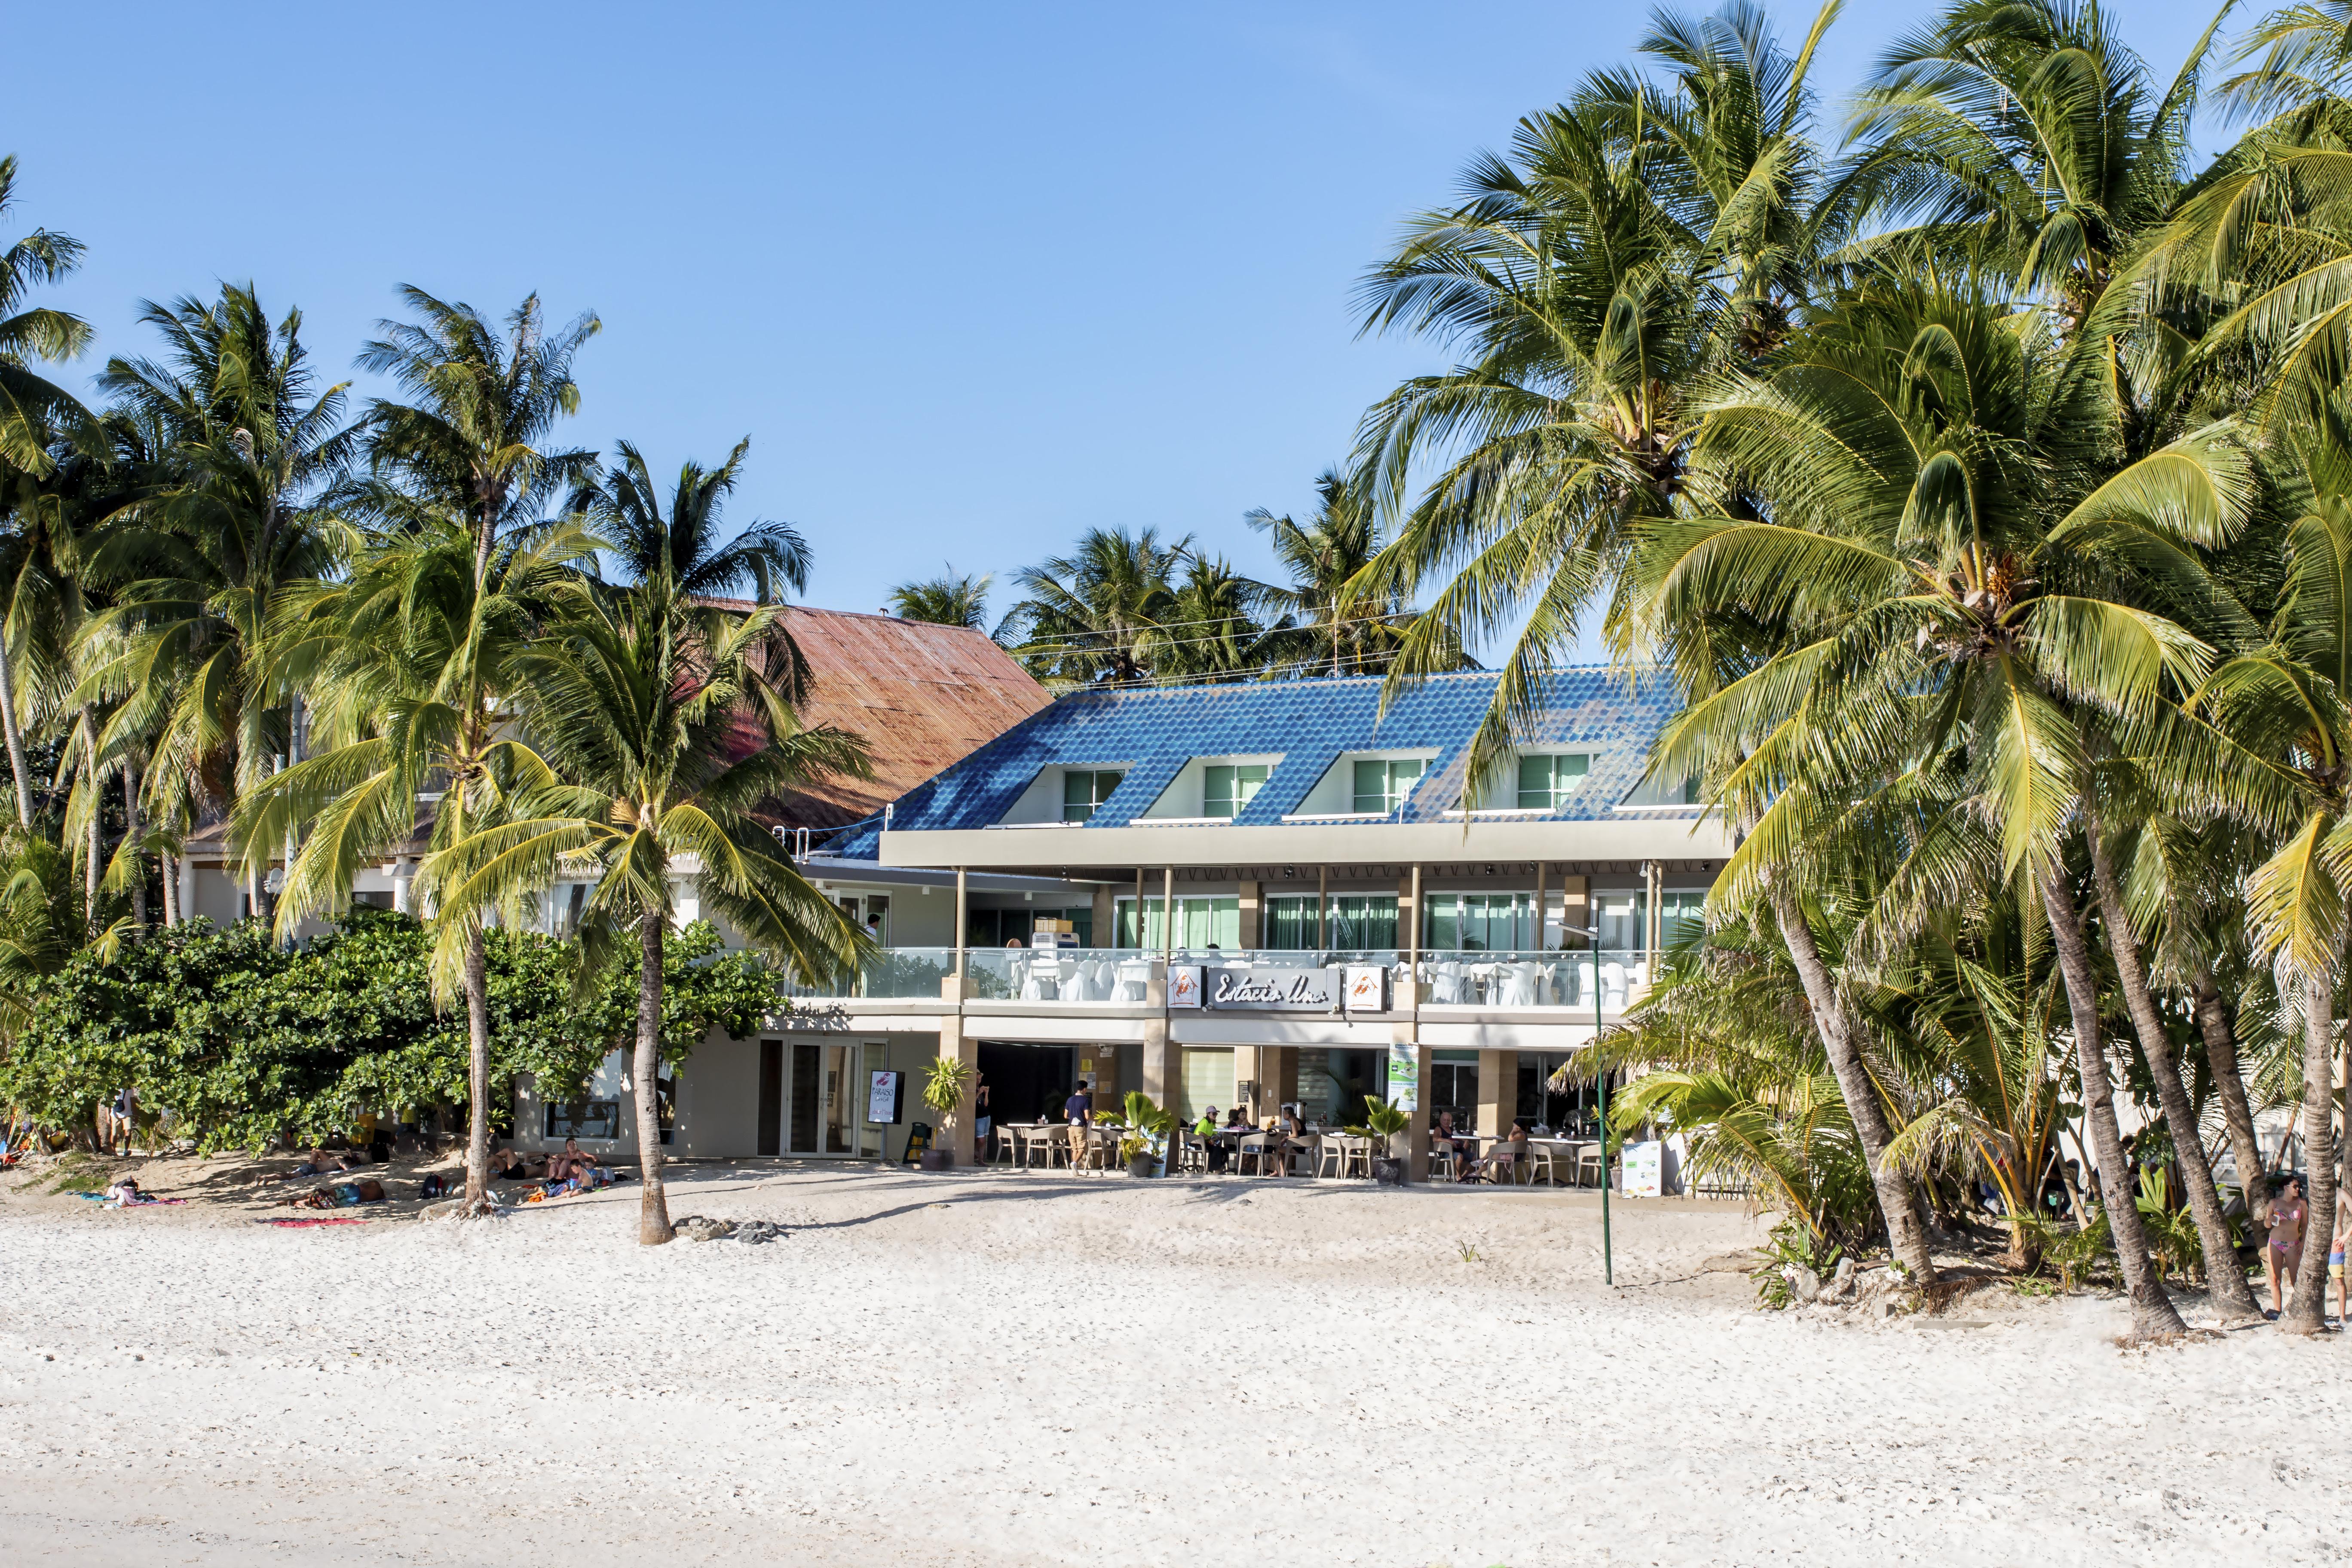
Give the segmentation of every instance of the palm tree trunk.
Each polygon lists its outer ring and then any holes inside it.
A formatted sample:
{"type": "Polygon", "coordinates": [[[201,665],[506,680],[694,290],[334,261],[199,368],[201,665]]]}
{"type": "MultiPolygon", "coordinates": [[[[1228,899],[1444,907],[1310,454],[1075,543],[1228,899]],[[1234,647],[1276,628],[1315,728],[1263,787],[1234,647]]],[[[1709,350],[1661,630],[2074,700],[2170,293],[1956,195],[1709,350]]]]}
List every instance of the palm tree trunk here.
{"type": "Polygon", "coordinates": [[[165,929],[175,929],[180,922],[177,879],[177,858],[167,849],[159,856],[163,899],[163,917],[165,929]]]}
{"type": "Polygon", "coordinates": [[[2305,977],[2305,1080],[2303,1099],[2306,1216],[2303,1252],[2293,1293],[2281,1310],[2280,1329],[2307,1336],[2324,1333],[2324,1313],[2328,1287],[2326,1264],[2335,1229],[2336,1187],[2334,1126],[2335,1053],[2334,990],[2331,973],[2305,977]]]}
{"type": "Polygon", "coordinates": [[[0,731],[4,731],[20,826],[29,827],[31,789],[22,735],[16,718],[12,663],[8,656],[5,623],[0,623],[0,731]]]}
{"type": "Polygon", "coordinates": [[[126,822],[125,851],[131,856],[132,915],[136,924],[142,929],[149,923],[143,852],[140,847],[142,833],[139,796],[139,771],[135,759],[126,757],[124,768],[123,788],[126,822]]]}
{"type": "Polygon", "coordinates": [[[658,1109],[659,1029],[664,984],[664,938],[667,917],[659,910],[646,912],[641,922],[641,979],[634,1069],[641,1179],[640,1244],[666,1244],[673,1238],[662,1176],[663,1161],[658,1109]]]}
{"type": "Polygon", "coordinates": [[[86,798],[88,803],[85,862],[86,925],[93,934],[97,931],[99,914],[99,888],[101,876],[101,837],[102,797],[94,733],[89,730],[89,718],[86,710],[84,715],[86,751],[88,765],[86,798]]]}
{"type": "Polygon", "coordinates": [[[1912,1207],[1908,1184],[1885,1156],[1893,1137],[1875,1084],[1863,1060],[1843,1004],[1809,926],[1787,883],[1776,879],[1770,892],[1776,920],[1797,969],[1818,1029],[1867,1161],[1893,1254],[1920,1286],[1932,1282],[1937,1276],[1926,1236],[1912,1207]]]}
{"type": "Polygon", "coordinates": [[[467,1015],[469,1053],[468,1072],[469,1121],[465,1214],[488,1213],[492,1207],[488,1190],[488,1022],[486,935],[478,924],[467,937],[464,963],[464,985],[467,1015]]]}
{"type": "Polygon", "coordinates": [[[2203,1254],[2210,1296],[2225,1326],[2262,1321],[2262,1313],[2246,1282],[2245,1272],[2230,1241],[2230,1230],[2173,1047],[2149,989],[2137,942],[2095,812],[2086,812],[2084,824],[2104,930],[2140,1047],[2156,1084],[2203,1254]]]}
{"type": "Polygon", "coordinates": [[[2264,1170],[2235,1046],[2233,1024],[2208,967],[2200,960],[2190,975],[2192,1003],[2226,1126],[2239,1181],[2251,1220],[2263,1223],[2267,1217],[2267,1194],[2261,1189],[2264,1170]]]}
{"type": "Polygon", "coordinates": [[[2101,1175],[2103,1206],[2107,1216],[2126,1288],[2133,1304],[2134,1338],[2181,1332],[2186,1327],[2150,1264],[2145,1230],[2136,1205],[2137,1183],[2124,1156],[2099,1026],[2095,979],[2070,892],[2060,885],[2056,867],[2042,867],[2035,869],[2070,1005],[2089,1142],[2101,1175]]]}

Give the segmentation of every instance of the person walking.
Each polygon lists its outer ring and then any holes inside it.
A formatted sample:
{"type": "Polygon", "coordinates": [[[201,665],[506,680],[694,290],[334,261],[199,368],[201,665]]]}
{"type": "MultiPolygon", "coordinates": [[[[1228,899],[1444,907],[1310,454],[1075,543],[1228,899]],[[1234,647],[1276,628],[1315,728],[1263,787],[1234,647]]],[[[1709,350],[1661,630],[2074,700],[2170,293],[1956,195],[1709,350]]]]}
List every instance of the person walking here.
{"type": "Polygon", "coordinates": [[[2336,1316],[2339,1322],[2352,1323],[2352,1311],[2347,1311],[2347,1290],[2352,1285],[2347,1277],[2347,1251],[2352,1251],[2352,1194],[2347,1194],[2344,1184],[2337,1187],[2335,1224],[2328,1258],[2329,1279],[2335,1287],[2337,1304],[2336,1316]]]}
{"type": "Polygon", "coordinates": [[[2307,1216],[2302,1182],[2293,1174],[2284,1177],[2270,1206],[2269,1237],[2264,1257],[2273,1304],[2264,1315],[2273,1321],[2278,1318],[2286,1300],[2286,1291],[2294,1285],[2307,1216]]]}
{"type": "Polygon", "coordinates": [[[1091,1123],[1091,1099],[1087,1079],[1082,1078],[1076,1080],[1073,1092],[1066,1101],[1065,1113],[1067,1120],[1071,1166],[1074,1171],[1083,1168],[1087,1160],[1088,1142],[1087,1135],[1091,1123]]]}

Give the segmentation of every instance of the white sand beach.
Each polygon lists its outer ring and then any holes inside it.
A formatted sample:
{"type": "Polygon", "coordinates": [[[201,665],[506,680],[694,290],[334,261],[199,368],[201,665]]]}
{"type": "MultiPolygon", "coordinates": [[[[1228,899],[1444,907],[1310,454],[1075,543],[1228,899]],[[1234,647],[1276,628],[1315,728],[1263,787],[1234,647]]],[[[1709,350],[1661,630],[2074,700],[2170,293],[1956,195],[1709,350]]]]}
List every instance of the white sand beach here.
{"type": "Polygon", "coordinates": [[[12,1564],[604,1563],[982,1565],[1249,1562],[1379,1564],[2321,1563],[2352,1555],[2352,1346],[2255,1331],[2151,1351],[2117,1350],[2118,1302],[1977,1294],[1944,1318],[1887,1321],[1825,1307],[1759,1314],[1748,1281],[1722,1260],[1761,1232],[1737,1205],[1617,1205],[1617,1290],[1600,1285],[1598,1203],[1591,1194],[1371,1191],[1358,1184],[1179,1183],[743,1166],[675,1171],[673,1212],[782,1221],[784,1239],[635,1247],[633,1188],[469,1225],[410,1221],[278,1231],[220,1203],[122,1213],[18,1188],[0,1198],[0,1556],[12,1564]]]}

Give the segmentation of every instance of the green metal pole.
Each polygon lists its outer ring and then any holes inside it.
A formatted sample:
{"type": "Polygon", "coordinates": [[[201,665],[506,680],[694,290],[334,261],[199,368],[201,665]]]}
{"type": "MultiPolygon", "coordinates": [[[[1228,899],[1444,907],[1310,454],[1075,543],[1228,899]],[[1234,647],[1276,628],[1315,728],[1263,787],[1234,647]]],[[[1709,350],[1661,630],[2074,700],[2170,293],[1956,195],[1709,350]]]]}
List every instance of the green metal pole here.
{"type": "MultiPolygon", "coordinates": [[[[1605,1070],[1596,1070],[1596,1082],[1598,1089],[1600,1135],[1602,1145],[1602,1214],[1605,1283],[1613,1288],[1613,1258],[1611,1226],[1609,1162],[1607,1156],[1608,1109],[1605,1070]]],[[[1601,969],[1598,960],[1597,938],[1591,951],[1594,961],[1593,987],[1595,1009],[1595,1033],[1592,1047],[1596,1052],[1601,1031],[1601,994],[1599,983],[1601,969]]]]}

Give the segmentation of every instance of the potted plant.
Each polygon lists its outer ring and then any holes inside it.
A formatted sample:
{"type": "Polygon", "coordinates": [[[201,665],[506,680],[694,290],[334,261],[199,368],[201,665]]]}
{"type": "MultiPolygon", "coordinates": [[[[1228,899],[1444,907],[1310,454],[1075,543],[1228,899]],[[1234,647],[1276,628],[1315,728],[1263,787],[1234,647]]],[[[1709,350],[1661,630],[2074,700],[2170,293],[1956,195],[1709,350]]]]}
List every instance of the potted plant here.
{"type": "Polygon", "coordinates": [[[1386,1141],[1390,1152],[1385,1157],[1376,1153],[1371,1163],[1374,1182],[1402,1186],[1406,1178],[1408,1151],[1399,1143],[1410,1125],[1410,1112],[1378,1098],[1367,1095],[1366,1101],[1368,1110],[1366,1123],[1372,1135],[1386,1141]]]}
{"type": "Polygon", "coordinates": [[[1124,1113],[1125,1131],[1118,1142],[1118,1153],[1132,1177],[1151,1177],[1159,1157],[1158,1151],[1174,1125],[1175,1116],[1140,1091],[1129,1091],[1125,1098],[1124,1113]]]}
{"type": "MultiPolygon", "coordinates": [[[[943,1126],[954,1131],[956,1119],[971,1082],[973,1068],[969,1064],[941,1057],[930,1063],[920,1098],[925,1105],[939,1116],[943,1126]]],[[[942,1136],[920,1154],[919,1163],[921,1171],[939,1172],[952,1169],[955,1163],[953,1144],[942,1136]]]]}

